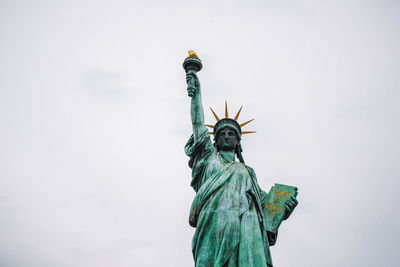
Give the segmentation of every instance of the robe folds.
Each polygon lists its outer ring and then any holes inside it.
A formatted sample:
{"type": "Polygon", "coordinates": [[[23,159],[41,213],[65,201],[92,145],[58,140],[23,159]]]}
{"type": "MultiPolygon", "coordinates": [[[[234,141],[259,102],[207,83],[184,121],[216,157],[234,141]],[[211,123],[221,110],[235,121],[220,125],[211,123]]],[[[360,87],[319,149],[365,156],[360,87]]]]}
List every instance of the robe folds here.
{"type": "Polygon", "coordinates": [[[189,165],[192,169],[192,178],[191,185],[196,192],[191,208],[189,219],[190,226],[197,227],[192,242],[192,251],[196,267],[248,267],[252,266],[263,267],[271,267],[272,263],[269,246],[275,243],[277,233],[267,232],[264,217],[263,204],[267,194],[260,189],[254,170],[241,162],[228,162],[217,151],[211,141],[208,131],[204,129],[196,143],[192,135],[185,146],[185,153],[190,157],[189,165]]]}

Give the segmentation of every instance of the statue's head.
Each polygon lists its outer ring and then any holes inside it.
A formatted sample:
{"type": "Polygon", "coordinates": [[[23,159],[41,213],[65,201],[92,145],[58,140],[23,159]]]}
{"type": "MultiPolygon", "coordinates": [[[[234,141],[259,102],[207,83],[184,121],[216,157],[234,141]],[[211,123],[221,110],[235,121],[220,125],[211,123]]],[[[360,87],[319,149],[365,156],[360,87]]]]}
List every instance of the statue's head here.
{"type": "Polygon", "coordinates": [[[239,124],[234,120],[229,118],[226,118],[219,120],[214,127],[214,139],[216,143],[216,146],[218,150],[235,150],[240,143],[241,137],[241,129],[239,124]]]}
{"type": "Polygon", "coordinates": [[[238,157],[241,162],[245,163],[241,154],[242,150],[240,142],[242,134],[256,133],[254,131],[244,131],[242,132],[241,128],[252,121],[253,119],[240,124],[237,121],[237,120],[242,109],[241,107],[234,118],[232,119],[228,117],[228,109],[226,101],[225,104],[225,118],[221,119],[217,116],[212,108],[210,108],[217,122],[215,125],[211,125],[207,124],[205,126],[215,129],[211,134],[214,134],[214,145],[218,151],[223,150],[227,151],[231,150],[235,150],[238,157]]]}

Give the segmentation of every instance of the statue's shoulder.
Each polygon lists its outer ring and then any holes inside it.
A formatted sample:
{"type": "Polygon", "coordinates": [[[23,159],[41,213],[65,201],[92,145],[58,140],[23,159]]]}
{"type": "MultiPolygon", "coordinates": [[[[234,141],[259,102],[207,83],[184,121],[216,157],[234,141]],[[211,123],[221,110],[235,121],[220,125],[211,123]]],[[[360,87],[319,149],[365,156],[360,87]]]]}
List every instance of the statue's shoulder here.
{"type": "Polygon", "coordinates": [[[232,165],[234,165],[236,169],[242,169],[243,171],[247,171],[250,175],[255,176],[255,172],[253,168],[244,163],[236,161],[232,163],[234,164],[232,165]]]}
{"type": "Polygon", "coordinates": [[[253,168],[243,163],[241,163],[247,170],[250,174],[250,175],[255,176],[256,176],[256,174],[253,168]]]}

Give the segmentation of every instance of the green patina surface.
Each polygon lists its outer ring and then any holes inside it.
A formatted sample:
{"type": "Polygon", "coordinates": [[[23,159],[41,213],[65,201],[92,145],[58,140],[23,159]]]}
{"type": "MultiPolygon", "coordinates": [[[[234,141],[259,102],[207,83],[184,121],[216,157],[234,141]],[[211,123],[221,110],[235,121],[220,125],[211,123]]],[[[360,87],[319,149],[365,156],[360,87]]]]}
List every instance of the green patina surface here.
{"type": "Polygon", "coordinates": [[[264,266],[268,263],[272,265],[266,228],[264,224],[262,212],[263,208],[263,202],[267,194],[259,188],[255,173],[251,168],[240,162],[227,160],[220,155],[212,143],[208,131],[205,127],[197,142],[191,137],[185,147],[186,153],[193,161],[193,176],[191,184],[196,193],[190,212],[190,224],[197,228],[192,243],[192,248],[196,266],[264,266]]]}
{"type": "MultiPolygon", "coordinates": [[[[272,193],[268,194],[259,187],[254,170],[245,164],[241,156],[240,141],[241,129],[233,123],[226,127],[222,123],[213,145],[210,134],[204,125],[204,117],[201,96],[200,83],[195,72],[202,69],[186,65],[185,69],[187,72],[188,94],[191,98],[191,114],[193,133],[186,144],[185,153],[190,157],[189,165],[192,170],[192,178],[191,185],[196,193],[191,208],[189,219],[190,225],[196,228],[192,243],[192,250],[196,267],[237,266],[243,267],[248,266],[272,266],[272,261],[269,246],[275,244],[277,236],[277,227],[271,227],[271,215],[268,211],[271,207],[271,202],[272,193]],[[236,162],[236,156],[242,160],[236,162]]],[[[297,204],[297,200],[293,197],[286,195],[290,197],[284,199],[283,209],[279,221],[287,219],[297,204]]],[[[191,63],[200,61],[192,58],[191,63]]]]}

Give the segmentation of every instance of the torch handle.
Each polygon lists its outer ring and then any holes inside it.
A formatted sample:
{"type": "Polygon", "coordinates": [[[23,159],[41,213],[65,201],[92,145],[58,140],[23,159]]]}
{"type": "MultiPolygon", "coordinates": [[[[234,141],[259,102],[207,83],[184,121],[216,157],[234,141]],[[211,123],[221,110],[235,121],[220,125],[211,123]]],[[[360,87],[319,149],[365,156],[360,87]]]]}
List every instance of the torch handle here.
{"type": "MultiPolygon", "coordinates": [[[[196,87],[195,86],[195,80],[196,79],[192,78],[188,81],[187,82],[187,86],[188,84],[187,88],[188,94],[189,97],[193,97],[195,94],[196,87]]],[[[192,69],[190,70],[188,70],[187,74],[192,73],[196,74],[196,71],[192,69]]]]}
{"type": "MultiPolygon", "coordinates": [[[[192,74],[196,75],[196,73],[202,69],[202,65],[201,61],[196,54],[192,51],[190,53],[189,51],[189,56],[185,59],[183,63],[183,67],[186,73],[188,74],[192,73],[192,74]]],[[[193,78],[185,81],[187,81],[187,91],[189,96],[191,97],[195,96],[196,92],[196,80],[197,79],[193,78]]]]}

